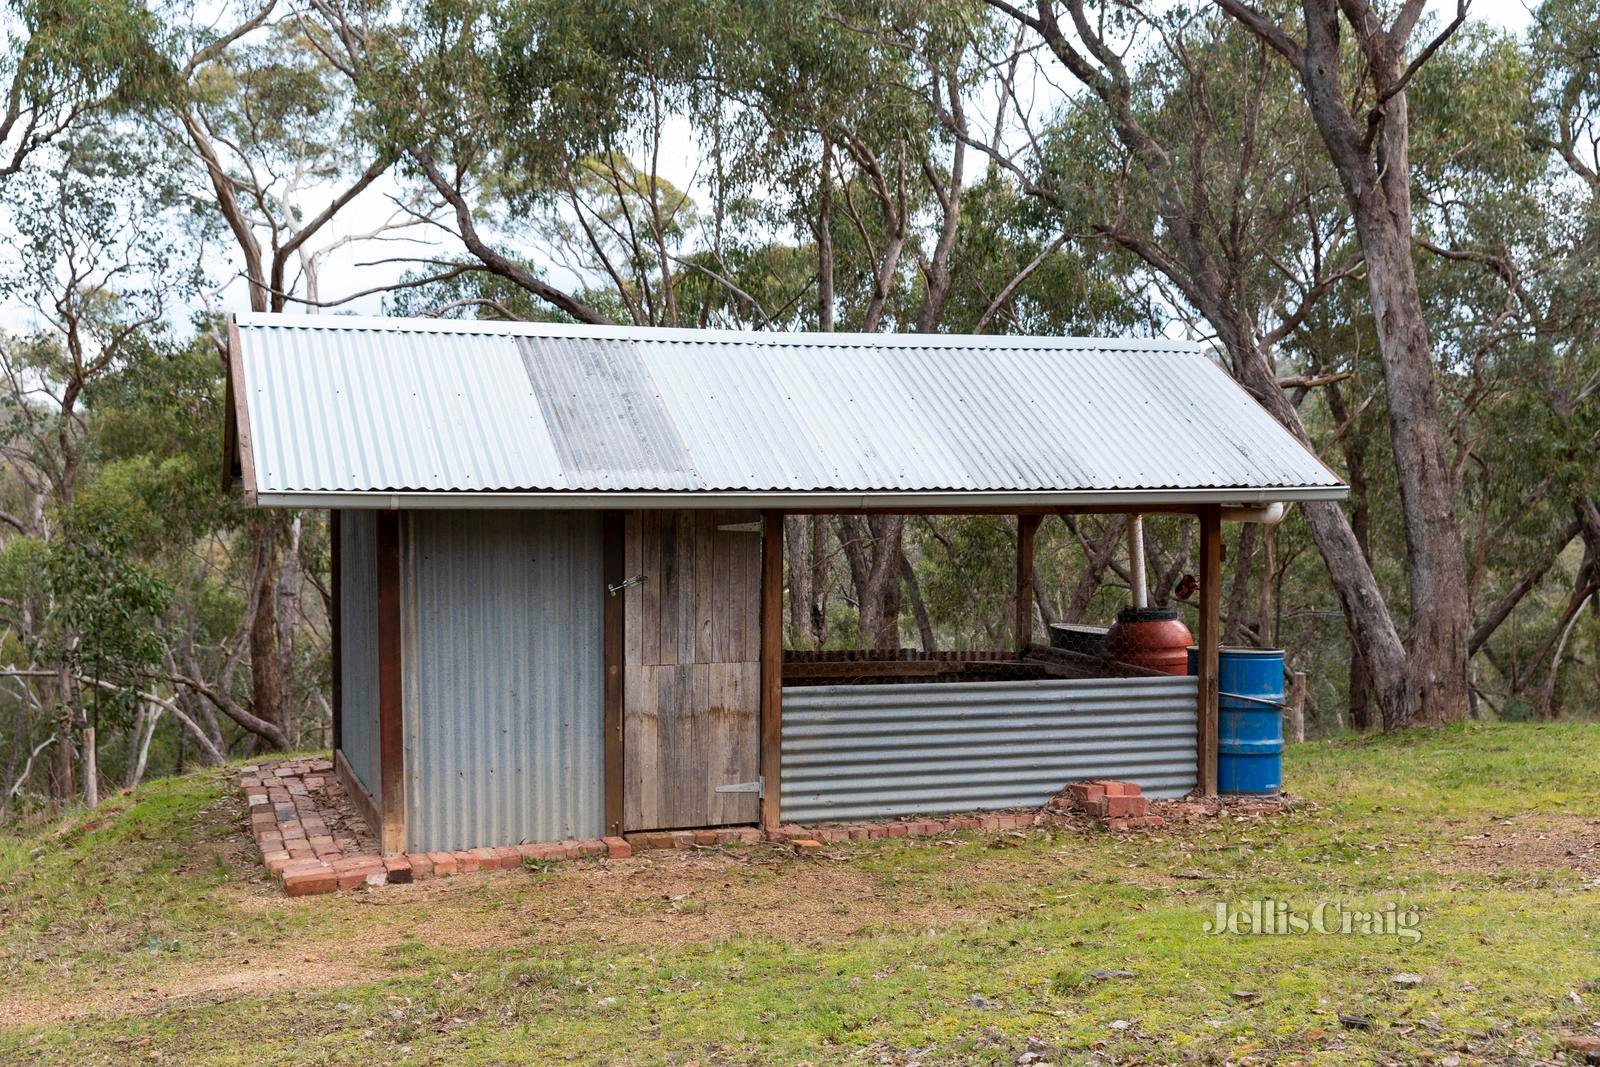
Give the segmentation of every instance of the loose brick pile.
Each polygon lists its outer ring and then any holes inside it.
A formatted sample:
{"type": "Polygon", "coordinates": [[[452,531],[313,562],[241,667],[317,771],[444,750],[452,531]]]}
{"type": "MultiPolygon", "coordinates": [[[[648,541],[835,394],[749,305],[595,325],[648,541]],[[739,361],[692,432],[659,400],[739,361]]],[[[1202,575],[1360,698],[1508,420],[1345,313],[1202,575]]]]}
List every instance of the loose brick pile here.
{"type": "Polygon", "coordinates": [[[1080,819],[1086,816],[1114,831],[1142,828],[1148,829],[1231,817],[1239,820],[1289,811],[1304,804],[1289,795],[1196,797],[1173,800],[1150,799],[1144,796],[1136,783],[1095,779],[1070,785],[1048,803],[1044,811],[1080,819]]]}
{"type": "Polygon", "coordinates": [[[403,884],[483,870],[521,867],[526,862],[600,857],[627,858],[633,849],[622,837],[614,837],[412,854],[381,855],[365,823],[355,814],[328,760],[314,759],[240,768],[240,785],[249,806],[251,827],[267,870],[282,883],[288,896],[309,895],[392,883],[403,884]]]}
{"type": "Polygon", "coordinates": [[[1150,800],[1142,795],[1141,787],[1135,783],[1109,780],[1097,780],[1071,784],[1056,801],[1069,797],[1073,809],[1105,822],[1108,830],[1119,831],[1135,828],[1150,828],[1162,826],[1165,820],[1162,816],[1150,814],[1150,800]]]}

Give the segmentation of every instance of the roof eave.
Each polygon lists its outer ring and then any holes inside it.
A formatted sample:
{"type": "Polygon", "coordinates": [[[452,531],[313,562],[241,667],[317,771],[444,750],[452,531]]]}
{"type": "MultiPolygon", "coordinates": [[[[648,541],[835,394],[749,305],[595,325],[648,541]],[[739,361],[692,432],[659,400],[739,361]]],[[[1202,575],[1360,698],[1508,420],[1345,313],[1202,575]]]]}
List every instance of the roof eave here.
{"type": "Polygon", "coordinates": [[[1253,488],[1150,489],[1006,492],[956,491],[890,491],[868,492],[804,491],[591,492],[405,491],[258,492],[256,501],[260,506],[295,508],[405,509],[695,509],[700,508],[852,511],[863,510],[991,510],[1074,507],[1120,510],[1149,507],[1181,510],[1208,505],[1253,505],[1346,499],[1350,489],[1342,485],[1253,488]]]}

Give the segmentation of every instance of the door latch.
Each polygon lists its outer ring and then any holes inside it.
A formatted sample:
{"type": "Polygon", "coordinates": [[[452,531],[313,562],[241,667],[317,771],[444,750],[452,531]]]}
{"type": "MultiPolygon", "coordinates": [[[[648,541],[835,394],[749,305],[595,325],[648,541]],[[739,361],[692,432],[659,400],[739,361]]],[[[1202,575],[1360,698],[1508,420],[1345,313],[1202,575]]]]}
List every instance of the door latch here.
{"type": "Polygon", "coordinates": [[[607,586],[608,594],[614,596],[623,591],[631,587],[641,585],[646,582],[647,576],[643,574],[639,574],[628,578],[618,584],[607,586]]]}

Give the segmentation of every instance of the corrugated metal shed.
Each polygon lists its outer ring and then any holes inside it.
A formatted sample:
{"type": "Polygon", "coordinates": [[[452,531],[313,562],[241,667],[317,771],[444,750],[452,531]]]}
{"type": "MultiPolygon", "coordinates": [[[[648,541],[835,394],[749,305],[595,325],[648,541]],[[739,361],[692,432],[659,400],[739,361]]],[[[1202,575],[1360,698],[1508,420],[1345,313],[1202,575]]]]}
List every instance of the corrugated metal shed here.
{"type": "Polygon", "coordinates": [[[408,514],[403,537],[404,727],[408,849],[422,851],[600,836],[604,816],[600,516],[594,513],[445,511],[408,514]]]}
{"type": "Polygon", "coordinates": [[[341,511],[339,609],[341,626],[340,747],[352,771],[370,795],[380,795],[379,761],[378,574],[376,551],[376,520],[372,512],[341,511]]]}
{"type": "Polygon", "coordinates": [[[783,821],[801,823],[1040,805],[1069,782],[1103,777],[1136,782],[1152,797],[1181,797],[1196,785],[1196,678],[1180,676],[801,687],[784,687],[781,756],[783,821]]]}
{"type": "Polygon", "coordinates": [[[252,314],[237,317],[236,375],[246,488],[263,504],[357,506],[463,506],[458,494],[477,494],[476,506],[613,506],[631,504],[776,506],[802,497],[819,506],[925,501],[940,504],[1200,501],[1227,502],[1340,498],[1342,482],[1232,381],[1197,344],[1161,341],[931,335],[778,334],[252,314]]]}

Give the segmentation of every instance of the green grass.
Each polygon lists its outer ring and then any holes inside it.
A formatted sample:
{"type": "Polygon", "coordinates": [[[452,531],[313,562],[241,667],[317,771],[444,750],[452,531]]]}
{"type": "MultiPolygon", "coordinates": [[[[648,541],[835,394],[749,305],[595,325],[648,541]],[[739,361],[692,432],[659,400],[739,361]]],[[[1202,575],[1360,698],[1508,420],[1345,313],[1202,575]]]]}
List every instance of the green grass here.
{"type": "Polygon", "coordinates": [[[769,849],[546,866],[324,898],[283,900],[249,864],[241,812],[221,771],[162,781],[23,839],[0,837],[0,1062],[449,1063],[1013,1063],[1031,1037],[1059,1048],[1058,1062],[1370,1062],[1559,1060],[1558,1028],[1589,1029],[1600,1013],[1600,726],[1464,726],[1439,732],[1296,747],[1286,777],[1312,805],[1292,815],[1148,837],[1032,833],[1010,848],[977,834],[954,842],[859,842],[806,861],[769,849]],[[1382,936],[1257,937],[1203,933],[1216,902],[1261,899],[1373,909],[1417,908],[1421,941],[1382,936]],[[1369,1017],[1372,1030],[1345,1029],[1340,1014],[1369,1017]],[[1423,976],[1415,989],[1391,983],[1399,971],[1423,976]]]}

